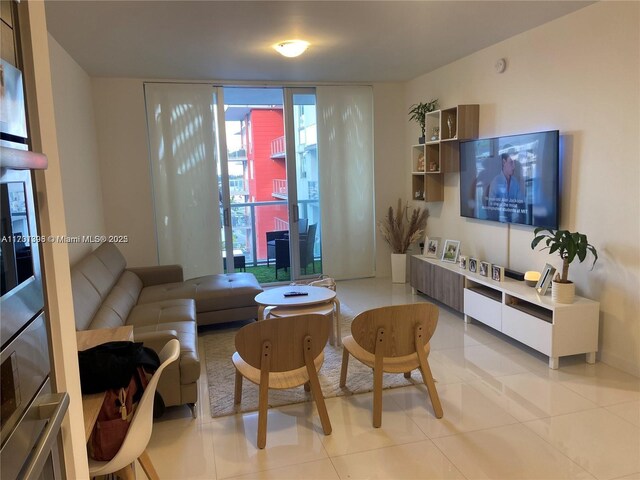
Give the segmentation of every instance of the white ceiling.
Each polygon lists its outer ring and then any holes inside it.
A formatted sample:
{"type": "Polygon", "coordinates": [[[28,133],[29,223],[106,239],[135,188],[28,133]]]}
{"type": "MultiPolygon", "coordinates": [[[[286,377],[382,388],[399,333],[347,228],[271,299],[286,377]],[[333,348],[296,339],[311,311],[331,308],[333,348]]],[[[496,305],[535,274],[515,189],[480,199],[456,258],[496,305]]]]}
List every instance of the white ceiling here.
{"type": "Polygon", "coordinates": [[[219,80],[303,81],[320,82],[365,82],[406,81],[517,34],[574,11],[594,2],[576,1],[226,1],[69,1],[47,0],[46,8],[49,31],[68,53],[92,76],[219,80]],[[307,53],[296,59],[286,59],[271,49],[272,43],[291,38],[302,38],[312,43],[307,53]]]}

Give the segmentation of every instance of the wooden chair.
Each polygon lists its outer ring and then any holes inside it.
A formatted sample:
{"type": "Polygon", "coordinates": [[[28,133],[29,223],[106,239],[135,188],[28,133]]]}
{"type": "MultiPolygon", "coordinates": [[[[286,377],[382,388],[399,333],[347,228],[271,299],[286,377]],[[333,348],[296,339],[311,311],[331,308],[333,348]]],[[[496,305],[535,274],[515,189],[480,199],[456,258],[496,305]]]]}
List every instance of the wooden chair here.
{"type": "Polygon", "coordinates": [[[266,444],[268,393],[269,388],[286,389],[304,385],[306,390],[311,392],[315,401],[325,435],[329,435],[332,430],[317,373],[324,360],[323,350],[328,338],[331,325],[326,317],[314,314],[268,319],[247,325],[239,330],[235,338],[236,352],[231,356],[236,369],[235,404],[241,403],[243,376],[259,386],[258,425],[257,442],[258,448],[263,449],[266,444]]]}
{"type": "Polygon", "coordinates": [[[404,373],[406,378],[410,377],[412,370],[419,368],[430,397],[436,417],[441,419],[443,412],[427,358],[430,348],[429,341],[435,330],[438,318],[438,307],[429,303],[418,303],[377,308],[363,312],[356,316],[351,325],[351,335],[343,338],[344,349],[340,380],[340,386],[344,387],[346,382],[349,354],[374,370],[373,426],[377,428],[381,426],[382,405],[382,382],[383,372],[392,373],[404,373]]]}

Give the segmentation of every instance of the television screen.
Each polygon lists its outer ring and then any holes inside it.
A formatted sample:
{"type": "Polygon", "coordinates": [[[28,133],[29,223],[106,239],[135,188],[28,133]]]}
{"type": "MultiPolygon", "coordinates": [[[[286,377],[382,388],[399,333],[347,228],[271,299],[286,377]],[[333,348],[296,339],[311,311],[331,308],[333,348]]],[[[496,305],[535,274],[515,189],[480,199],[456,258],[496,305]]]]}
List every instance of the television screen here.
{"type": "Polygon", "coordinates": [[[460,214],[465,217],[502,222],[554,228],[558,228],[559,154],[559,131],[550,131],[460,142],[460,214]]]}

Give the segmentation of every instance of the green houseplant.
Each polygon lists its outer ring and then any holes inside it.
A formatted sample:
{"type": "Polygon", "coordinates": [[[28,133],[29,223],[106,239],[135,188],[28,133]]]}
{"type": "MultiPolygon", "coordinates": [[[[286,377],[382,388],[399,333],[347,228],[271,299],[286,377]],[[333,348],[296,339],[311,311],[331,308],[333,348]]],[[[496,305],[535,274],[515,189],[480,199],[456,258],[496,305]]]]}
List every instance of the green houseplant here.
{"type": "Polygon", "coordinates": [[[592,265],[592,269],[598,260],[598,256],[596,248],[588,242],[587,236],[578,232],[570,232],[567,230],[552,230],[541,227],[534,230],[534,238],[531,243],[531,248],[535,249],[540,243],[544,241],[544,247],[540,250],[548,250],[549,254],[557,253],[562,260],[562,270],[556,276],[553,282],[553,287],[552,294],[554,299],[562,303],[572,303],[575,292],[575,286],[568,278],[569,265],[577,258],[582,263],[586,258],[588,253],[591,252],[594,258],[592,265]],[[567,296],[561,295],[560,292],[564,290],[567,296]],[[557,300],[559,294],[561,300],[557,300]]]}
{"type": "Polygon", "coordinates": [[[383,220],[377,222],[380,231],[384,239],[391,247],[392,265],[392,281],[395,283],[405,283],[406,273],[406,253],[411,244],[424,237],[425,230],[429,213],[428,209],[414,208],[410,216],[408,201],[404,205],[400,198],[394,213],[393,205],[389,207],[387,214],[383,220]]]}
{"type": "Polygon", "coordinates": [[[421,137],[418,143],[424,143],[425,138],[426,120],[426,114],[435,110],[438,108],[438,99],[434,99],[429,102],[423,102],[412,105],[409,110],[409,119],[418,123],[421,129],[421,137]]]}

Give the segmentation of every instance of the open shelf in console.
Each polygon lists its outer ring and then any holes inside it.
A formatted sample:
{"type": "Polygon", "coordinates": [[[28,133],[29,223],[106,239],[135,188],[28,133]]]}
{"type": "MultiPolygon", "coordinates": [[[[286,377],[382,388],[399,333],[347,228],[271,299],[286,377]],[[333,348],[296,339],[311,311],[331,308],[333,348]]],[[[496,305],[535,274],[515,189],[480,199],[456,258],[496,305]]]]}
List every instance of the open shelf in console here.
{"type": "Polygon", "coordinates": [[[535,317],[548,323],[553,323],[553,311],[543,307],[514,296],[506,294],[505,301],[506,306],[510,307],[535,317]]]}
{"type": "Polygon", "coordinates": [[[481,284],[468,279],[467,282],[466,288],[471,291],[479,294],[489,298],[498,302],[502,302],[502,292],[486,285],[481,284]]]}

